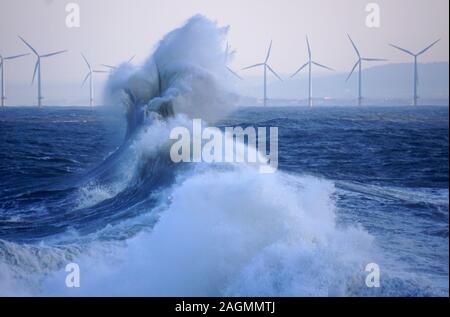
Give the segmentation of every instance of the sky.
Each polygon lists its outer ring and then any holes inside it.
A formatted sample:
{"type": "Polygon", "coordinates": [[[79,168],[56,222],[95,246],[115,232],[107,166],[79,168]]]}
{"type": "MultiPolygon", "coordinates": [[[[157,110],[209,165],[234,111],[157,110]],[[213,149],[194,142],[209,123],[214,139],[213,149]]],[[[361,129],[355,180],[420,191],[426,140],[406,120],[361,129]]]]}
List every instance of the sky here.
{"type": "MultiPolygon", "coordinates": [[[[368,57],[388,58],[391,62],[411,62],[410,58],[387,45],[393,43],[417,52],[438,38],[442,38],[441,42],[420,59],[423,63],[449,61],[449,0],[443,0],[276,0],[54,0],[0,0],[0,54],[7,56],[29,51],[18,39],[17,35],[23,36],[40,52],[47,53],[68,48],[69,53],[46,60],[43,64],[43,76],[47,89],[66,83],[80,84],[86,74],[86,68],[80,56],[82,51],[94,65],[107,64],[118,64],[136,55],[135,63],[144,61],[157,43],[166,33],[181,25],[191,16],[199,13],[217,21],[219,25],[231,27],[228,40],[237,53],[231,65],[235,70],[262,61],[266,53],[270,40],[274,40],[270,65],[281,74],[290,74],[305,62],[307,57],[305,34],[309,36],[315,61],[334,67],[338,72],[348,72],[357,59],[345,33],[351,34],[363,54],[368,57]],[[70,28],[66,27],[66,4],[74,2],[80,6],[80,28],[70,28]],[[377,3],[380,9],[380,28],[369,28],[366,24],[366,6],[370,3],[377,3]]],[[[8,80],[14,84],[30,84],[35,60],[31,56],[20,60],[12,61],[7,64],[8,80]]],[[[257,69],[243,73],[244,76],[256,76],[261,71],[257,69]]],[[[33,90],[30,86],[22,95],[32,94],[33,90]]]]}

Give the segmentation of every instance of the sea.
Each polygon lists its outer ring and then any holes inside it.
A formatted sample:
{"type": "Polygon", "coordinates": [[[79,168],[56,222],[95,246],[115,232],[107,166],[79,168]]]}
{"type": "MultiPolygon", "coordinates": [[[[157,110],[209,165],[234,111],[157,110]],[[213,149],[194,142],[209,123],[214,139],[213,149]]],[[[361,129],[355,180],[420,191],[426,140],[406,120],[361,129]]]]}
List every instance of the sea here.
{"type": "Polygon", "coordinates": [[[240,107],[214,124],[219,127],[278,127],[279,164],[276,173],[264,174],[245,164],[174,163],[168,160],[168,132],[178,122],[155,122],[138,133],[127,136],[125,114],[107,107],[7,107],[0,109],[0,295],[13,296],[449,296],[449,110],[448,106],[323,106],[319,107],[240,107]],[[66,268],[75,262],[79,279],[79,288],[67,283],[67,275],[74,273],[66,268]]]}

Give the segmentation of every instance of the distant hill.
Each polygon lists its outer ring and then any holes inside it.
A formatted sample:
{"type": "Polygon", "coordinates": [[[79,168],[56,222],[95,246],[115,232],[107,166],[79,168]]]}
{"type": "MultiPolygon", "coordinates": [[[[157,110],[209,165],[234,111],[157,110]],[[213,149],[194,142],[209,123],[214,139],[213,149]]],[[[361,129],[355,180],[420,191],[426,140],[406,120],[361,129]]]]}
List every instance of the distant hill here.
{"type": "MultiPolygon", "coordinates": [[[[364,96],[370,99],[410,99],[412,95],[413,85],[413,64],[409,63],[404,63],[400,64],[390,64],[363,69],[363,92],[364,96]]],[[[419,93],[422,99],[449,99],[449,63],[445,62],[437,63],[419,64],[419,93]]],[[[357,93],[357,73],[347,82],[345,81],[349,73],[342,73],[327,75],[323,72],[314,77],[313,84],[314,97],[325,97],[339,99],[350,99],[355,97],[357,93]]],[[[288,75],[284,75],[285,81],[279,82],[271,79],[268,87],[270,98],[281,99],[306,99],[308,87],[307,73],[305,72],[297,78],[291,80],[288,75]]],[[[239,91],[242,95],[254,97],[261,97],[262,93],[262,77],[250,77],[239,83],[239,91]]]]}

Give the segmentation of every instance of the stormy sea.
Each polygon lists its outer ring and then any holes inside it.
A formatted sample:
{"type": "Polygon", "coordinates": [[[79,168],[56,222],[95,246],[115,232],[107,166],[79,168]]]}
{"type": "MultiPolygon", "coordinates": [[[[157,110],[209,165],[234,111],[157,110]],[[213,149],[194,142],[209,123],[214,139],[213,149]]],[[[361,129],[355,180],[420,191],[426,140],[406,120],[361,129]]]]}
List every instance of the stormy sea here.
{"type": "Polygon", "coordinates": [[[15,296],[369,296],[448,296],[449,263],[448,106],[413,106],[257,107],[233,107],[236,97],[226,79],[227,73],[223,63],[223,41],[228,31],[201,17],[194,17],[185,26],[170,33],[163,39],[141,69],[125,64],[112,74],[105,92],[105,107],[6,107],[0,110],[0,295],[15,296]],[[169,133],[175,127],[192,125],[192,118],[200,118],[218,127],[278,127],[279,164],[276,173],[264,174],[244,163],[201,163],[175,164],[168,156],[169,133]],[[80,287],[67,288],[65,267],[75,262],[80,268],[80,287]],[[380,276],[379,287],[367,286],[367,264],[377,264],[380,276]],[[161,112],[169,103],[175,114],[148,116],[143,113],[161,112]]]}

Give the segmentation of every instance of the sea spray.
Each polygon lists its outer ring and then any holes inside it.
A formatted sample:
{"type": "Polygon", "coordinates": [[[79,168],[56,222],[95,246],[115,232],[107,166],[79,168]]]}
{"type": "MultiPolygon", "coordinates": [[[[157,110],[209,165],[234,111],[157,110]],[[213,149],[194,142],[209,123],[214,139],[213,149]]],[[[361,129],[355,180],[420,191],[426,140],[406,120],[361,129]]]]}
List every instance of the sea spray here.
{"type": "Polygon", "coordinates": [[[226,66],[224,43],[229,27],[218,27],[217,24],[200,15],[197,15],[188,20],[185,25],[169,33],[157,46],[154,52],[140,68],[134,68],[128,64],[123,65],[113,72],[108,81],[105,96],[108,104],[124,104],[128,112],[133,111],[137,108],[144,108],[152,110],[158,109],[162,104],[169,103],[173,106],[175,114],[184,114],[192,118],[198,118],[210,122],[221,118],[232,110],[237,100],[237,96],[233,92],[233,86],[229,78],[226,66]]]}

